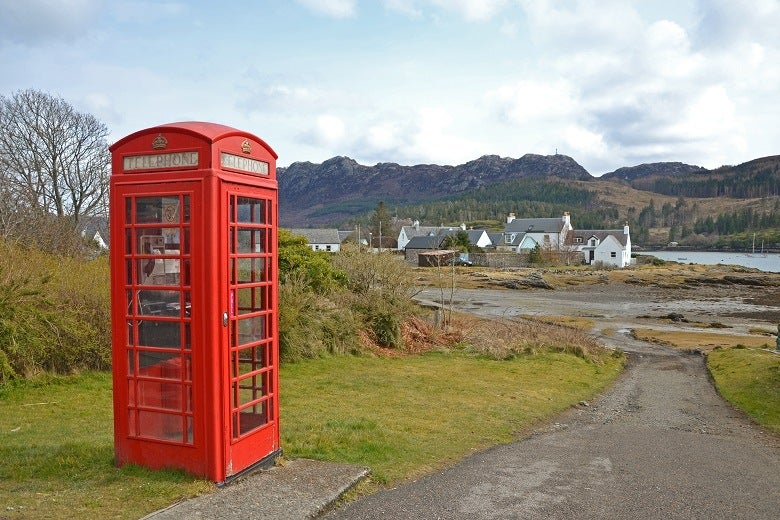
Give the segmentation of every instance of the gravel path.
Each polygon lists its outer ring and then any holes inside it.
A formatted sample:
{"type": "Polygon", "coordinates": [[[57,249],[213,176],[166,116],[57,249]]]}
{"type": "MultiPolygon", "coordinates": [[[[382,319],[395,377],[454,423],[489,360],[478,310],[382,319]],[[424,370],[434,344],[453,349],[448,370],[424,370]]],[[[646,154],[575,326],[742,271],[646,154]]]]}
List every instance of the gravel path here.
{"type": "Polygon", "coordinates": [[[721,518],[772,519],[780,517],[780,438],[762,432],[718,396],[709,380],[703,358],[632,340],[628,336],[610,339],[630,354],[629,367],[610,391],[599,400],[570,411],[523,440],[472,455],[454,467],[403,486],[371,495],[327,514],[326,518],[461,519],[523,519],[527,518],[574,519],[717,519],[721,518]]]}

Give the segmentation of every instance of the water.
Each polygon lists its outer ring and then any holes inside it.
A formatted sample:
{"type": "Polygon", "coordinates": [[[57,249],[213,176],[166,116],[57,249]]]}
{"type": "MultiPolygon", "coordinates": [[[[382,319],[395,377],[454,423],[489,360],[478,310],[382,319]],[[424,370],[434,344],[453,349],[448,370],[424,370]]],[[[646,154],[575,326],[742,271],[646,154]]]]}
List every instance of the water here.
{"type": "Polygon", "coordinates": [[[706,265],[715,265],[719,264],[730,265],[738,265],[746,267],[753,268],[768,272],[780,272],[780,254],[766,254],[762,256],[757,253],[753,256],[749,256],[745,253],[730,252],[726,253],[720,252],[684,251],[686,250],[670,251],[644,251],[639,254],[651,255],[663,260],[684,263],[692,263],[706,265]]]}

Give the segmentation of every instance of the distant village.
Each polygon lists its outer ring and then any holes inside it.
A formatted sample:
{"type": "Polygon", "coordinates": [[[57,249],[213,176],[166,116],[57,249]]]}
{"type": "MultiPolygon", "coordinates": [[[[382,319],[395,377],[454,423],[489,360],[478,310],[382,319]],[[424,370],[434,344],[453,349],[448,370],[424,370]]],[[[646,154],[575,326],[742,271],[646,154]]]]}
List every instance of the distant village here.
{"type": "Polygon", "coordinates": [[[602,230],[576,229],[572,224],[570,213],[566,212],[559,218],[516,218],[514,213],[509,213],[502,232],[490,232],[484,229],[471,229],[462,224],[458,227],[421,225],[419,221],[401,227],[397,237],[375,237],[365,232],[361,234],[360,229],[341,231],[337,229],[290,229],[292,233],[306,238],[311,248],[316,251],[338,252],[345,242],[352,242],[374,250],[390,250],[402,252],[407,262],[421,266],[434,266],[446,263],[456,263],[494,267],[518,267],[528,265],[531,255],[541,255],[542,259],[570,265],[579,264],[596,264],[621,268],[631,265],[631,242],[628,224],[621,229],[602,230]],[[460,231],[468,235],[469,254],[448,246],[460,231]]]}

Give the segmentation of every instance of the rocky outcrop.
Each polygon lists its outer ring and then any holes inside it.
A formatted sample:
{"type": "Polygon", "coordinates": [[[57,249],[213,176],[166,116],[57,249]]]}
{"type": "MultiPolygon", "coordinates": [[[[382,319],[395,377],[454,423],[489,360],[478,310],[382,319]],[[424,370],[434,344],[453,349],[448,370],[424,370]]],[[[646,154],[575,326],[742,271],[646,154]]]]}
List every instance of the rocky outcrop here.
{"type": "Polygon", "coordinates": [[[430,164],[405,166],[394,163],[379,163],[373,166],[362,165],[349,157],[335,157],[320,164],[308,162],[296,162],[285,168],[278,168],[280,222],[282,226],[310,225],[317,222],[317,213],[323,213],[323,208],[327,208],[327,217],[321,220],[334,220],[334,216],[347,215],[371,210],[380,199],[389,203],[405,204],[440,198],[466,192],[509,180],[527,177],[556,178],[572,180],[592,180],[592,176],[572,158],[564,155],[547,156],[527,154],[518,159],[488,155],[458,166],[445,166],[430,164]]]}

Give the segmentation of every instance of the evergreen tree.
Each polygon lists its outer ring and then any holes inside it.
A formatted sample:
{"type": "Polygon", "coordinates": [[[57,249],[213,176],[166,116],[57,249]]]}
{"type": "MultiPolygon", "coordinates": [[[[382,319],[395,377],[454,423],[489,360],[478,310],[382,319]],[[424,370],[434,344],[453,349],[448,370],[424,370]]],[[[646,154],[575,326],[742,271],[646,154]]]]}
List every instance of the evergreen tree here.
{"type": "Polygon", "coordinates": [[[380,241],[385,237],[392,236],[391,221],[384,202],[380,201],[377,205],[370,219],[370,228],[373,235],[373,240],[382,247],[380,241]]]}

